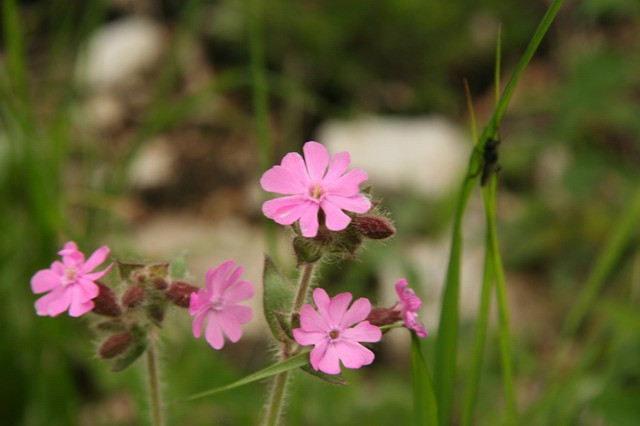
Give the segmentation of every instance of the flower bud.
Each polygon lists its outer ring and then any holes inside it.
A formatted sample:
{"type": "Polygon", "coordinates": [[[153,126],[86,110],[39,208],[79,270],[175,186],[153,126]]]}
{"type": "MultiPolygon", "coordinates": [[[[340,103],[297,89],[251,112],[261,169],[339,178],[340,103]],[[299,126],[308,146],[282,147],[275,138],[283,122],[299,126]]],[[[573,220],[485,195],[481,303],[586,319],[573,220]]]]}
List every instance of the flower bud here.
{"type": "Polygon", "coordinates": [[[320,244],[312,239],[304,238],[298,236],[294,238],[293,243],[294,252],[296,256],[298,266],[299,265],[306,264],[315,262],[319,260],[322,256],[321,242],[320,244]]]}
{"type": "Polygon", "coordinates": [[[394,235],[396,231],[389,219],[381,216],[367,215],[357,216],[353,218],[353,227],[363,236],[372,239],[385,239],[394,235]]]}
{"type": "Polygon", "coordinates": [[[145,297],[145,289],[141,286],[135,285],[128,288],[124,293],[122,297],[122,303],[125,307],[130,308],[134,308],[140,305],[143,301],[145,297]]]}
{"type": "Polygon", "coordinates": [[[371,324],[379,327],[392,324],[402,320],[401,312],[392,308],[384,308],[378,307],[372,309],[368,317],[366,318],[371,324]]]}
{"type": "Polygon", "coordinates": [[[127,331],[115,334],[110,337],[102,344],[98,350],[98,356],[103,359],[110,359],[115,357],[123,353],[131,344],[133,340],[133,337],[131,333],[127,331]]]}
{"type": "Polygon", "coordinates": [[[188,308],[190,303],[190,295],[195,292],[199,290],[199,288],[183,282],[173,282],[169,288],[166,294],[169,300],[174,304],[180,307],[188,308]]]}
{"type": "Polygon", "coordinates": [[[110,317],[118,317],[122,314],[122,310],[113,291],[110,287],[100,282],[96,282],[99,288],[99,295],[93,300],[94,304],[93,312],[99,315],[110,317]]]}
{"type": "Polygon", "coordinates": [[[158,290],[165,290],[168,288],[168,284],[166,280],[165,279],[160,277],[155,277],[152,281],[153,286],[158,290]]]}

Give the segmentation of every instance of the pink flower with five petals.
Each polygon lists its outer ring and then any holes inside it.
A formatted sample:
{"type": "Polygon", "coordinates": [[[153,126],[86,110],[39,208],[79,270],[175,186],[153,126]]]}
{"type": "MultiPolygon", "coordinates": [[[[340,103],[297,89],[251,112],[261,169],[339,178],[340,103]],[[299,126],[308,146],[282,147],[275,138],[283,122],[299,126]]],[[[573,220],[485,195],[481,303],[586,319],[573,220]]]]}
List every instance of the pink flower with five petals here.
{"type": "Polygon", "coordinates": [[[290,225],[299,220],[303,237],[316,237],[319,225],[318,216],[320,208],[324,212],[326,228],[333,231],[341,231],[349,225],[351,218],[343,212],[365,213],[371,209],[371,202],[363,195],[359,193],[359,185],[368,179],[368,175],[360,169],[354,169],[347,172],[351,159],[347,152],[338,153],[331,158],[326,148],[321,144],[311,141],[303,145],[304,159],[297,153],[290,153],[285,156],[279,166],[275,166],[265,172],[260,180],[262,188],[267,191],[287,195],[263,203],[264,215],[282,225],[290,225]]]}
{"type": "Polygon", "coordinates": [[[408,282],[406,278],[402,278],[396,282],[395,287],[400,300],[394,308],[402,312],[405,327],[416,332],[417,336],[422,338],[427,337],[427,332],[423,323],[418,321],[418,315],[417,313],[421,307],[422,303],[420,299],[411,288],[408,288],[408,282]]]}
{"type": "Polygon", "coordinates": [[[310,354],[310,361],[313,368],[329,374],[340,374],[340,360],[345,368],[354,369],[371,364],[375,358],[373,353],[358,342],[376,342],[380,341],[382,334],[379,328],[365,321],[371,310],[371,303],[365,298],[359,298],[348,308],[353,296],[347,292],[339,294],[330,299],[327,292],[320,288],[316,288],[313,293],[313,298],[318,309],[317,311],[308,304],[304,305],[300,313],[300,319],[301,327],[293,330],[294,338],[302,346],[315,345],[310,354]]]}
{"type": "Polygon", "coordinates": [[[204,321],[207,320],[205,335],[207,341],[214,349],[221,349],[224,345],[223,333],[234,343],[238,341],[242,335],[241,325],[250,321],[252,317],[252,309],[247,306],[239,305],[238,302],[250,299],[254,293],[253,285],[249,281],[239,280],[245,269],[240,265],[236,267],[232,259],[221,264],[216,268],[211,267],[205,276],[205,288],[190,294],[190,301],[189,312],[194,318],[192,330],[193,334],[197,339],[201,336],[204,321]]]}
{"type": "Polygon", "coordinates": [[[49,269],[40,270],[31,278],[31,289],[36,294],[50,292],[37,300],[35,304],[37,315],[54,317],[68,310],[71,317],[78,317],[94,309],[94,300],[99,294],[99,286],[94,282],[107,274],[113,265],[108,266],[105,270],[97,272],[91,272],[105,261],[110,251],[107,246],[103,246],[98,249],[85,261],[85,257],[78,249],[74,242],[67,242],[62,250],[57,253],[62,256],[62,261],[54,261],[49,269]]]}

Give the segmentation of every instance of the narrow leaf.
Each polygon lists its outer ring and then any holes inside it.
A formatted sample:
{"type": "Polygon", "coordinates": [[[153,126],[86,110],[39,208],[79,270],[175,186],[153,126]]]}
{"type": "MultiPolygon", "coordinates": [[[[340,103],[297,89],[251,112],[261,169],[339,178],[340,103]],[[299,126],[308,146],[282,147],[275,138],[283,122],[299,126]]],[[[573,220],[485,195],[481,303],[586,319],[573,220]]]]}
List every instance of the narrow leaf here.
{"type": "Polygon", "coordinates": [[[306,365],[302,367],[301,366],[301,370],[330,384],[342,386],[347,385],[347,382],[341,374],[333,375],[326,374],[321,371],[317,371],[310,365],[306,365]]]}
{"type": "Polygon", "coordinates": [[[277,314],[290,315],[292,305],[295,295],[295,288],[278,270],[269,256],[265,256],[263,279],[263,306],[265,318],[274,337],[279,341],[285,341],[288,339],[287,335],[283,330],[277,318],[277,314]]]}
{"type": "Polygon", "coordinates": [[[436,426],[438,423],[438,408],[430,376],[421,349],[419,340],[415,333],[411,331],[412,341],[412,349],[411,353],[412,361],[413,390],[414,398],[414,421],[417,426],[436,426]]]}
{"type": "Polygon", "coordinates": [[[286,360],[279,362],[247,376],[231,384],[204,391],[186,398],[180,401],[188,401],[197,399],[221,392],[236,388],[247,384],[265,379],[309,364],[309,352],[304,352],[286,360]]]}

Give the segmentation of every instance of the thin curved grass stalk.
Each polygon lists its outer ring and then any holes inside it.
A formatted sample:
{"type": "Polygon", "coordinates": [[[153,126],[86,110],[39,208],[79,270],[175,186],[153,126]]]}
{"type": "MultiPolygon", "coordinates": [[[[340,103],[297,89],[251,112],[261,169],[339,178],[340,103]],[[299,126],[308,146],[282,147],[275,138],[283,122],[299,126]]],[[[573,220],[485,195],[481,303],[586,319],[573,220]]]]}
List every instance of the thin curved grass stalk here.
{"type": "Polygon", "coordinates": [[[471,152],[466,176],[461,188],[455,213],[449,261],[445,282],[437,341],[435,351],[434,381],[436,394],[438,398],[440,425],[449,425],[453,403],[454,385],[456,378],[456,370],[459,312],[460,272],[462,241],[462,223],[467,203],[477,181],[479,168],[482,163],[482,151],[489,138],[495,135],[520,77],[523,73],[556,16],[564,0],[554,0],[547,11],[513,73],[494,110],[492,117],[480,136],[477,148],[471,152]]]}

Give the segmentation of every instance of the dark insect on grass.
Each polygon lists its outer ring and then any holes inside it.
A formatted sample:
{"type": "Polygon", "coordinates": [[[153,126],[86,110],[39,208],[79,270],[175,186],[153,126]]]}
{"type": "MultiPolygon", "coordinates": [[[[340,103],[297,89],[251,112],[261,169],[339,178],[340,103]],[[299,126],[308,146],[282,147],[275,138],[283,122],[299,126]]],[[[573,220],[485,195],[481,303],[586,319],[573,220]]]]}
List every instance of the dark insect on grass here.
{"type": "Polygon", "coordinates": [[[485,186],[486,183],[493,173],[500,171],[501,168],[498,162],[499,158],[498,153],[498,147],[500,143],[500,138],[492,139],[494,138],[489,138],[486,143],[483,150],[483,159],[481,175],[481,186],[485,186]]]}

